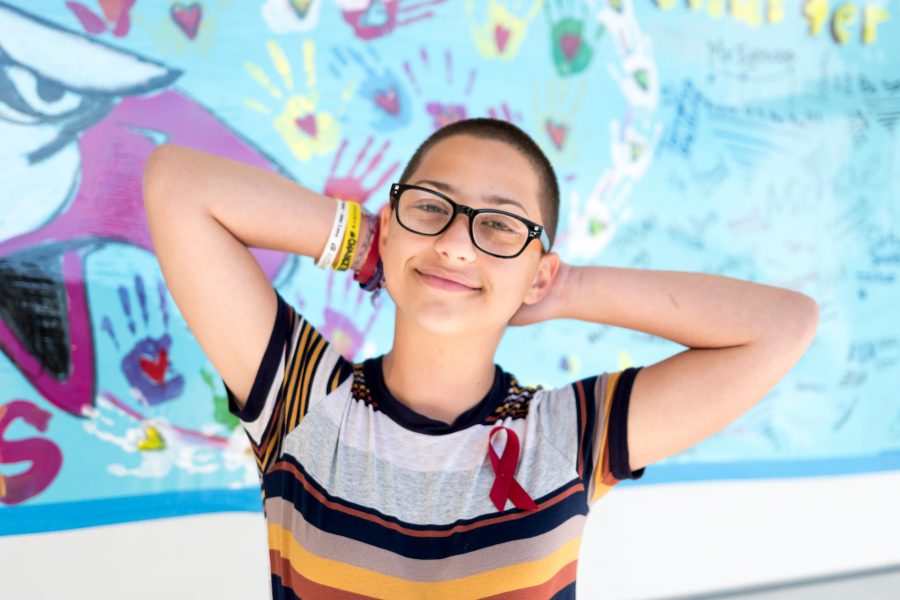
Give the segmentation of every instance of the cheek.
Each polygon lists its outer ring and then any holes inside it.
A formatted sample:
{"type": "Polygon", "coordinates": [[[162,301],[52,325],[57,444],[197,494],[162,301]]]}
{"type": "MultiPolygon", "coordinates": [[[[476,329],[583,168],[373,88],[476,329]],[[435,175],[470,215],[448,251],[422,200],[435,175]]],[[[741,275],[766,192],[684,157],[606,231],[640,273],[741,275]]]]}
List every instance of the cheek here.
{"type": "Polygon", "coordinates": [[[491,301],[498,309],[498,311],[511,315],[517,311],[521,306],[526,294],[530,288],[531,282],[524,273],[516,272],[505,272],[501,275],[498,275],[492,278],[493,288],[492,286],[491,301]]]}

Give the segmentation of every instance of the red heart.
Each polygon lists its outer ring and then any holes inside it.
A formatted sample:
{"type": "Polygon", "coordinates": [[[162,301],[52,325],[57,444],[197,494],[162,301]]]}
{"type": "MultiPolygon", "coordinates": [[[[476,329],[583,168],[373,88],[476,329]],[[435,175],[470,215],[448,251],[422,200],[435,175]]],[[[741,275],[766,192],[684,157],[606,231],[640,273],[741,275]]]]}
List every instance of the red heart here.
{"type": "Polygon", "coordinates": [[[167,350],[163,347],[156,361],[152,361],[144,357],[140,357],[140,365],[145,374],[154,381],[159,384],[163,383],[168,364],[168,355],[167,350]]]}
{"type": "Polygon", "coordinates": [[[547,120],[545,127],[553,143],[558,150],[564,145],[568,129],[565,125],[557,124],[549,120],[547,120]]]}
{"type": "Polygon", "coordinates": [[[295,119],[295,124],[309,136],[315,139],[317,132],[316,120],[312,114],[308,114],[302,118],[295,119]]]}
{"type": "Polygon", "coordinates": [[[580,48],[581,42],[581,36],[578,34],[562,34],[560,38],[560,44],[563,54],[570,63],[577,53],[580,48]]]}
{"type": "Polygon", "coordinates": [[[399,102],[396,90],[390,88],[386,91],[375,94],[374,99],[375,103],[389,113],[393,115],[399,114],[399,102]]]}
{"type": "Polygon", "coordinates": [[[197,3],[186,5],[179,3],[175,3],[171,8],[171,15],[176,24],[177,24],[189,39],[195,39],[198,31],[202,15],[202,6],[197,3]]]}
{"type": "Polygon", "coordinates": [[[498,24],[495,28],[495,40],[498,48],[501,53],[503,52],[508,40],[510,35],[510,31],[509,29],[498,24]]]}

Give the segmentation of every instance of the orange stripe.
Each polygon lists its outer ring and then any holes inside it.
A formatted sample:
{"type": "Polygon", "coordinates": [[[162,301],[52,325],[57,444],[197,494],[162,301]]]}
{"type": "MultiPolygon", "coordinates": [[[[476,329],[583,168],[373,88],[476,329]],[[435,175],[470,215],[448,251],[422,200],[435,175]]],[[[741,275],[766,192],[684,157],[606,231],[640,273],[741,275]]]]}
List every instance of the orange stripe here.
{"type": "Polygon", "coordinates": [[[602,406],[604,415],[601,439],[597,464],[593,478],[595,487],[591,503],[597,500],[610,490],[619,480],[612,476],[609,466],[608,444],[607,440],[613,396],[622,371],[610,374],[608,378],[602,406]]]}

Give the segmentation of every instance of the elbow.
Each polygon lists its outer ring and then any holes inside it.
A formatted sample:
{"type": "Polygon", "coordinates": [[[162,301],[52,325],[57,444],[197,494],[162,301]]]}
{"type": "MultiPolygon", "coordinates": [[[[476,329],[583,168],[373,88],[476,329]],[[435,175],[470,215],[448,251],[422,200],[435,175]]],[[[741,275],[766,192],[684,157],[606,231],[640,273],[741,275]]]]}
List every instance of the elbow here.
{"type": "Polygon", "coordinates": [[[177,151],[177,146],[170,144],[163,144],[154,148],[145,162],[142,177],[142,193],[146,212],[161,198],[167,195],[166,189],[167,185],[172,179],[171,174],[172,165],[177,163],[173,156],[177,151]]]}
{"type": "Polygon", "coordinates": [[[820,314],[819,304],[810,296],[797,292],[790,292],[789,314],[788,323],[784,330],[790,335],[792,343],[797,344],[805,351],[813,341],[819,324],[820,314]]]}

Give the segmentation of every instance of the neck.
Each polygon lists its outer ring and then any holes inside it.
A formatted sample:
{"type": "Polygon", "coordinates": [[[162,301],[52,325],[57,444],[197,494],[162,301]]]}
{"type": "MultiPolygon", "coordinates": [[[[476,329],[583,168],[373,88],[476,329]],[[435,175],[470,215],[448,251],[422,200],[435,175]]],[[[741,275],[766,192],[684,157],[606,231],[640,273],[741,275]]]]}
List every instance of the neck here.
{"type": "Polygon", "coordinates": [[[504,331],[482,331],[456,337],[449,337],[424,330],[397,310],[396,316],[393,347],[383,358],[383,369],[385,385],[397,400],[419,414],[451,425],[460,415],[480,402],[491,388],[495,376],[494,356],[504,331]]]}

